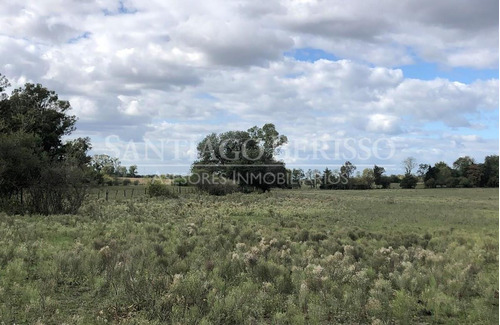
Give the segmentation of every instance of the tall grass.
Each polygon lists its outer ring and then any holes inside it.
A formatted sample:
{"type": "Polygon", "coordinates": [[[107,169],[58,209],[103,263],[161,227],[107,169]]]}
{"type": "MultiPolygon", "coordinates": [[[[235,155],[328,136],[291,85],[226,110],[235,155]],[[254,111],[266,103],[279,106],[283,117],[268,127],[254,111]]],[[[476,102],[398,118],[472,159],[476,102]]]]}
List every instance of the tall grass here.
{"type": "Polygon", "coordinates": [[[338,192],[282,190],[264,194],[233,194],[223,197],[194,194],[172,199],[158,199],[143,197],[133,200],[94,201],[85,203],[79,215],[27,216],[0,215],[0,323],[143,324],[175,323],[180,324],[289,324],[484,323],[498,323],[498,190],[490,189],[338,192]]]}

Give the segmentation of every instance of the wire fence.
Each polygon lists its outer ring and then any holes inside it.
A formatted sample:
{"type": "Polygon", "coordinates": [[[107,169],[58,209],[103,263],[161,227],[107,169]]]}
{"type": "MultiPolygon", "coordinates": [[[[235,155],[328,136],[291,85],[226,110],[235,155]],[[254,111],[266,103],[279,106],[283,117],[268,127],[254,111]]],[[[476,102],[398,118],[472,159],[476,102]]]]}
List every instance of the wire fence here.
{"type": "MultiPolygon", "coordinates": [[[[115,188],[111,187],[97,188],[92,188],[89,192],[88,199],[103,199],[107,201],[114,199],[128,199],[144,197],[148,196],[147,188],[144,186],[132,186],[128,187],[123,187],[115,188]]],[[[186,194],[194,194],[199,193],[199,189],[193,186],[166,186],[167,190],[173,193],[181,195],[186,194]]]]}

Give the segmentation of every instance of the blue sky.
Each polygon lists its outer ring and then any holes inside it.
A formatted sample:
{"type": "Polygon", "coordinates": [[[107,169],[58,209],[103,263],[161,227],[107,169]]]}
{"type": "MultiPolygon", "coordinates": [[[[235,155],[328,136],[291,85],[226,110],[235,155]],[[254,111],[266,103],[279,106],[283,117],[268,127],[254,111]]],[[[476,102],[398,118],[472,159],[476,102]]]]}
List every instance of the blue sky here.
{"type": "Polygon", "coordinates": [[[360,166],[382,164],[390,172],[401,172],[401,161],[410,155],[426,163],[444,161],[450,164],[460,156],[469,155],[481,162],[485,155],[498,154],[498,61],[498,2],[486,0],[470,1],[440,0],[440,7],[427,0],[410,0],[397,4],[373,0],[355,1],[291,1],[272,2],[260,0],[231,2],[183,0],[145,2],[137,0],[106,0],[97,2],[65,1],[57,5],[22,0],[0,3],[0,71],[16,87],[28,82],[38,82],[58,93],[61,98],[69,100],[78,119],[77,130],[72,136],[90,136],[93,144],[92,153],[114,153],[126,165],[137,164],[141,173],[187,173],[196,155],[196,144],[209,133],[246,129],[272,122],[289,140],[282,157],[288,165],[296,167],[311,165],[333,169],[354,151],[352,162],[360,166]],[[162,146],[162,157],[155,159],[145,155],[152,145],[162,146]],[[376,156],[391,153],[383,160],[376,156]],[[369,151],[364,144],[370,142],[369,151]]]}

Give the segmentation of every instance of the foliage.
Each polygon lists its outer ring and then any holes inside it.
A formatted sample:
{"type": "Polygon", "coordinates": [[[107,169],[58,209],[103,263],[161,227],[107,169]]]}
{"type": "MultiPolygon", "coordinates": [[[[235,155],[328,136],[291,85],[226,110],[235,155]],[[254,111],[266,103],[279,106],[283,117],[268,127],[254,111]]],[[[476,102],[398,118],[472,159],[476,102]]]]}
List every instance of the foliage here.
{"type": "Polygon", "coordinates": [[[206,174],[220,176],[231,179],[242,187],[250,188],[254,187],[267,192],[273,187],[287,187],[286,178],[288,174],[283,162],[277,161],[274,156],[279,152],[281,146],[287,142],[286,136],[279,134],[273,124],[265,124],[262,128],[254,127],[246,131],[231,131],[220,134],[211,134],[204,138],[198,145],[198,159],[193,165],[192,171],[204,182],[206,174]]]}
{"type": "Polygon", "coordinates": [[[405,175],[411,175],[413,171],[413,169],[417,167],[417,163],[415,158],[413,157],[407,157],[402,163],[403,167],[405,170],[405,175]]]}
{"type": "Polygon", "coordinates": [[[426,187],[498,187],[498,155],[494,155],[485,157],[484,163],[475,163],[474,159],[467,156],[458,158],[453,165],[453,169],[448,166],[445,162],[439,162],[432,166],[425,164],[421,165],[421,171],[426,187]]]}
{"type": "Polygon", "coordinates": [[[174,198],[178,197],[177,195],[170,186],[164,183],[160,180],[158,180],[152,179],[146,186],[146,190],[147,194],[151,197],[169,197],[174,198]]]}
{"type": "MultiPolygon", "coordinates": [[[[69,102],[60,100],[55,92],[47,89],[39,84],[35,85],[28,82],[25,86],[14,90],[10,96],[2,93],[0,100],[0,209],[10,212],[22,213],[24,212],[48,214],[55,213],[75,213],[83,201],[89,181],[88,157],[86,152],[91,148],[89,138],[80,138],[63,143],[62,137],[70,134],[74,129],[76,117],[68,114],[71,107],[69,102]]],[[[8,83],[5,78],[0,76],[0,93],[8,83]]]]}
{"type": "Polygon", "coordinates": [[[400,183],[400,187],[404,189],[410,189],[415,188],[418,182],[418,178],[410,174],[408,174],[404,176],[400,183]]]}
{"type": "Polygon", "coordinates": [[[237,192],[245,191],[249,191],[250,189],[240,186],[232,180],[221,177],[211,177],[213,178],[208,178],[202,181],[198,179],[194,182],[197,187],[200,191],[205,192],[211,195],[220,196],[231,194],[237,192]]]}

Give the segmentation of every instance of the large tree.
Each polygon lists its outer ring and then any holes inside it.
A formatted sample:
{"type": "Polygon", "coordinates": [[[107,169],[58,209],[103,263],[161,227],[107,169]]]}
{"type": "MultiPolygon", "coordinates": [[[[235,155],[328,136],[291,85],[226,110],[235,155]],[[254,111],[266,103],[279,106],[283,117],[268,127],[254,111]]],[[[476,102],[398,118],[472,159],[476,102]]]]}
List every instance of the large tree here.
{"type": "Polygon", "coordinates": [[[287,142],[286,136],[280,135],[273,124],[265,124],[262,128],[253,127],[245,131],[230,131],[219,134],[213,133],[205,137],[197,146],[198,154],[198,160],[194,162],[192,169],[193,173],[200,175],[199,181],[207,181],[206,174],[222,178],[228,178],[236,182],[242,187],[246,188],[255,187],[265,191],[273,187],[282,187],[286,185],[287,172],[283,162],[277,160],[276,156],[279,152],[281,146],[287,142]]]}
{"type": "Polygon", "coordinates": [[[75,128],[76,117],[67,113],[71,108],[68,101],[59,100],[58,96],[56,93],[45,88],[40,84],[36,84],[27,83],[25,86],[14,90],[9,98],[4,99],[4,103],[0,107],[0,133],[19,132],[23,132],[29,134],[34,134],[40,138],[43,150],[52,158],[56,158],[64,152],[63,148],[62,137],[71,133],[75,128]]]}
{"type": "Polygon", "coordinates": [[[55,92],[47,89],[41,85],[28,83],[23,87],[14,90],[9,97],[4,91],[9,85],[7,79],[0,75],[0,182],[1,186],[0,195],[0,208],[8,209],[19,205],[20,209],[12,212],[23,212],[27,210],[43,214],[66,212],[75,212],[85,195],[85,184],[89,182],[88,157],[87,152],[90,148],[90,142],[88,138],[80,138],[64,143],[63,137],[70,134],[74,129],[76,117],[68,114],[71,107],[69,102],[60,100],[55,92]],[[23,192],[30,195],[23,196],[23,192]]]}

